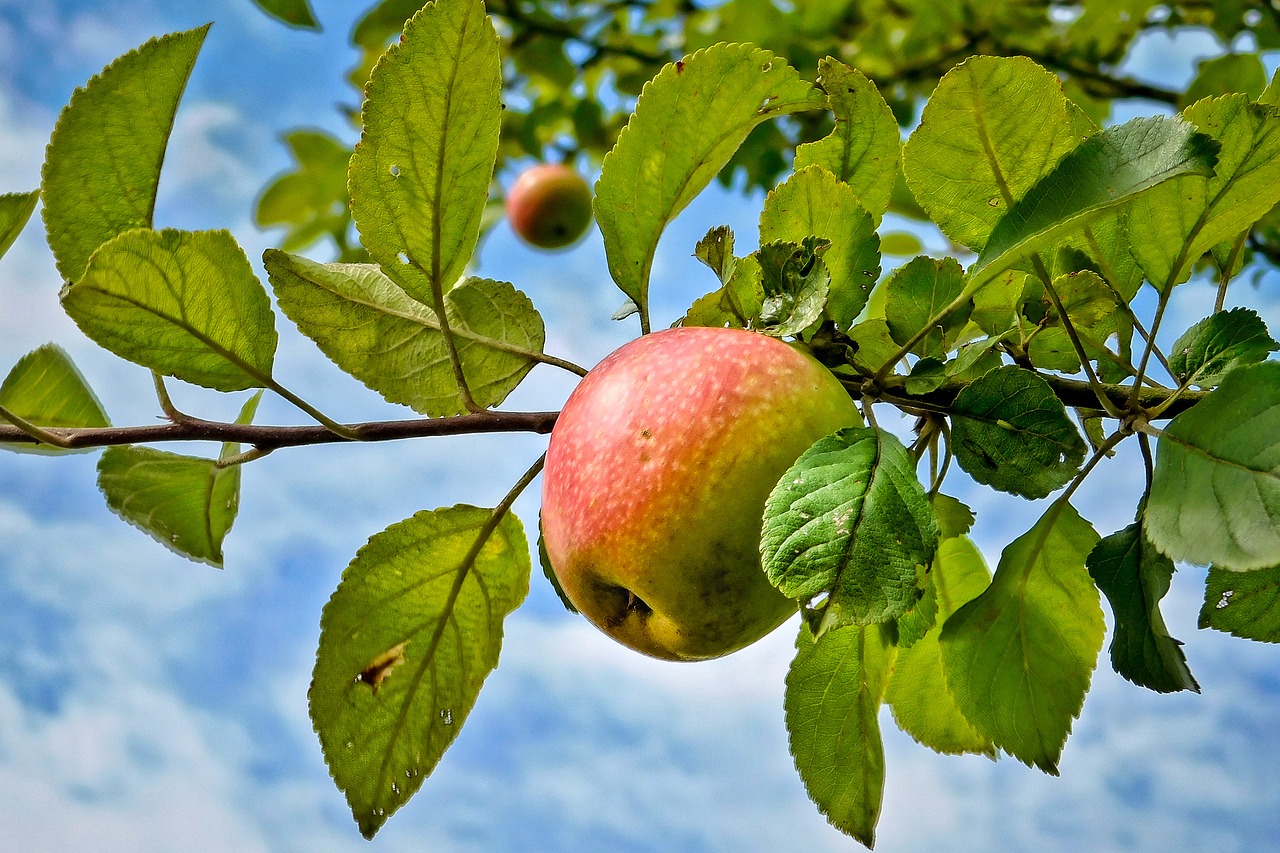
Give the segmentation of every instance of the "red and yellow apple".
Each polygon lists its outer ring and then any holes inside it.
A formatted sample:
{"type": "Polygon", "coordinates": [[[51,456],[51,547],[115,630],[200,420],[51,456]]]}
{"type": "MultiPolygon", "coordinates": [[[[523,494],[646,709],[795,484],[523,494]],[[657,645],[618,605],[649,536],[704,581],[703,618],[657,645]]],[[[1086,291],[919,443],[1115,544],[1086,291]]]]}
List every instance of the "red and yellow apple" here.
{"type": "Polygon", "coordinates": [[[527,169],[516,180],[507,194],[506,201],[507,217],[514,232],[528,244],[541,249],[560,249],[576,243],[586,232],[592,220],[592,191],[583,177],[568,164],[540,164],[527,169]]]}
{"type": "Polygon", "coordinates": [[[721,656],[756,642],[796,612],[798,605],[771,586],[760,564],[759,543],[766,497],[787,469],[817,439],[862,421],[853,401],[835,377],[811,356],[777,339],[746,330],[690,327],[655,332],[630,342],[607,357],[583,379],[567,401],[552,432],[543,474],[542,525],[547,558],[565,595],[588,620],[618,641],[653,657],[693,661],[721,656]]]}

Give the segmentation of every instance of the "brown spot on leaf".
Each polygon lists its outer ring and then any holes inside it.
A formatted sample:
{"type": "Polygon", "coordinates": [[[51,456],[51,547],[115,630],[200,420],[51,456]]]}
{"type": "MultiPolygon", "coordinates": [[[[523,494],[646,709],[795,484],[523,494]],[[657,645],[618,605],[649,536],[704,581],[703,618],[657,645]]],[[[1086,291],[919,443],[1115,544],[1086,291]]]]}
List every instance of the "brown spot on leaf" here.
{"type": "Polygon", "coordinates": [[[374,658],[357,676],[357,680],[369,686],[375,695],[381,684],[390,674],[393,669],[405,661],[404,651],[407,645],[407,641],[398,644],[374,658]]]}

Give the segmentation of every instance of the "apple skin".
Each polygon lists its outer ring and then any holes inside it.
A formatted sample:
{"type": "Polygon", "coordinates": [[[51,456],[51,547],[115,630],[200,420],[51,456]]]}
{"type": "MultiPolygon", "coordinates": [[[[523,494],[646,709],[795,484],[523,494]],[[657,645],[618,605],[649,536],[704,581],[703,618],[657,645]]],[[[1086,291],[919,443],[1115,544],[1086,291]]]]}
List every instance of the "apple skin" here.
{"type": "Polygon", "coordinates": [[[862,423],[859,411],[838,380],[812,357],[776,339],[738,329],[688,327],[655,332],[628,343],[604,359],[573,391],[553,428],[543,473],[542,526],[547,558],[566,597],[592,623],[623,644],[651,656],[671,660],[701,660],[725,655],[757,641],[797,611],[798,605],[771,586],[760,564],[759,543],[766,497],[787,469],[814,441],[841,428],[862,423]]]}
{"type": "Polygon", "coordinates": [[[592,191],[583,177],[570,166],[563,164],[541,164],[529,168],[519,176],[507,194],[506,211],[512,230],[528,244],[541,249],[561,249],[578,242],[585,234],[592,220],[592,191]]]}

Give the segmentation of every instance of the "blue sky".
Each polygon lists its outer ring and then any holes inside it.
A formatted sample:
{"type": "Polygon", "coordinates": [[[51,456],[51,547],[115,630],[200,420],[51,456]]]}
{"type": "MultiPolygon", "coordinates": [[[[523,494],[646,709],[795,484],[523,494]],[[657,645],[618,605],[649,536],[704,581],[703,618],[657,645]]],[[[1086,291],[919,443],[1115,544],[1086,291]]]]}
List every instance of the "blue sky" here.
{"type": "MultiPolygon", "coordinates": [[[[508,621],[503,657],[457,742],[417,796],[368,844],[361,839],[323,764],[305,709],[320,610],[349,559],[368,536],[422,508],[465,502],[492,505],[544,446],[537,437],[473,437],[369,447],[316,448],[275,454],[245,470],[241,517],[227,543],[225,572],[186,562],[112,516],[95,490],[93,454],[60,459],[7,454],[0,458],[0,849],[8,851],[747,851],[860,849],[829,827],[807,799],[790,761],[782,719],[782,680],[792,652],[792,626],[722,661],[678,666],[637,657],[566,613],[536,575],[528,603],[508,621]]],[[[1130,686],[1111,671],[1104,655],[1056,780],[1008,759],[940,758],[900,735],[884,713],[888,776],[879,850],[1261,850],[1280,839],[1280,651],[1194,628],[1204,571],[1186,567],[1176,578],[1164,610],[1172,633],[1183,640],[1203,695],[1158,696],[1130,686]]],[[[47,135],[69,94],[110,60],[155,35],[215,20],[180,113],[163,179],[156,222],[169,227],[230,227],[254,259],[273,241],[250,224],[253,197],[265,180],[288,166],[280,132],[304,124],[350,135],[333,106],[354,101],[342,77],[355,59],[345,40],[359,3],[316,2],[325,34],[296,33],[268,20],[244,0],[199,3],[0,0],[0,193],[35,188],[47,135]]],[[[0,362],[7,364],[50,339],[69,349],[117,423],[149,423],[157,415],[147,374],[93,348],[57,308],[58,280],[38,224],[0,262],[0,362]]],[[[513,281],[533,298],[548,321],[549,350],[588,365],[634,334],[632,326],[606,320],[622,299],[608,280],[598,235],[568,254],[544,257],[519,247],[501,225],[484,247],[484,274],[513,281]]],[[[688,253],[708,226],[728,222],[744,244],[754,240],[758,204],[713,192],[693,204],[664,243],[655,268],[655,322],[668,322],[713,282],[688,253]]],[[[280,380],[328,412],[353,421],[399,413],[339,372],[281,318],[280,380]]],[[[957,477],[954,490],[980,513],[975,534],[990,562],[1040,511],[1031,503],[972,489],[957,477]]],[[[1103,534],[1127,524],[1137,492],[1132,468],[1117,465],[1088,484],[1076,504],[1103,534]]],[[[1182,82],[1194,57],[1217,49],[1211,41],[1151,39],[1132,61],[1144,74],[1182,82]]],[[[572,381],[539,367],[510,407],[555,407],[572,381]]],[[[210,417],[232,417],[241,401],[174,385],[179,405],[210,417]]],[[[1170,328],[1186,328],[1212,296],[1192,283],[1170,328]]],[[[1252,296],[1272,329],[1280,328],[1272,274],[1252,296]]],[[[260,422],[299,422],[296,411],[266,399],[260,422]]],[[[527,524],[536,518],[536,497],[525,495],[516,508],[527,524]]]]}

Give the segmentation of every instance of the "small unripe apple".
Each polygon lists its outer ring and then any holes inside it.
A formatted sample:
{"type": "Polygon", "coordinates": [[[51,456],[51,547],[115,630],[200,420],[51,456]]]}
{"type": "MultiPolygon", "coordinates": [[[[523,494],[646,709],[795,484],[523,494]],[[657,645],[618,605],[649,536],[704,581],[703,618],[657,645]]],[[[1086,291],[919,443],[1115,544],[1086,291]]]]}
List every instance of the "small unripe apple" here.
{"type": "Polygon", "coordinates": [[[543,474],[542,525],[547,558],[566,597],[591,622],[618,641],[651,656],[677,661],[718,657],[751,644],[781,624],[799,606],[771,586],[760,563],[759,543],[766,497],[791,464],[816,440],[862,419],[840,382],[812,357],[779,340],[746,330],[690,327],[654,332],[622,346],[589,372],[568,399],[552,432],[543,474]]]}
{"type": "Polygon", "coordinates": [[[519,176],[507,194],[506,211],[513,231],[526,242],[535,247],[545,249],[563,248],[577,242],[586,232],[592,220],[592,191],[583,177],[570,166],[563,164],[541,164],[529,168],[519,176]]]}

